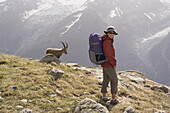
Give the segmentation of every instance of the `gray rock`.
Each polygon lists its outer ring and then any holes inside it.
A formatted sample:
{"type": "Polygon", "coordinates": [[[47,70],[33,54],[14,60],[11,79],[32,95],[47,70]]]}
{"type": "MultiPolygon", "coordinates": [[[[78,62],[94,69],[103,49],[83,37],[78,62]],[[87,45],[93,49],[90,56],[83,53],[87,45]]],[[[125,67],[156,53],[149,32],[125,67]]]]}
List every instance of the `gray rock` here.
{"type": "Polygon", "coordinates": [[[50,100],[46,100],[50,103],[52,102],[50,100]]]}
{"type": "Polygon", "coordinates": [[[49,74],[51,74],[54,78],[56,80],[60,78],[61,78],[64,73],[64,72],[58,69],[54,68],[50,70],[49,74]]]}
{"type": "Polygon", "coordinates": [[[17,90],[19,88],[16,86],[10,86],[13,90],[17,90]]]}
{"type": "Polygon", "coordinates": [[[73,70],[77,71],[80,70],[76,67],[72,67],[73,70]]]}
{"type": "Polygon", "coordinates": [[[125,113],[135,113],[137,112],[133,109],[134,108],[130,106],[126,108],[124,112],[125,113]]]}
{"type": "Polygon", "coordinates": [[[61,92],[63,91],[61,91],[57,89],[56,88],[56,93],[59,94],[63,93],[61,92]]]}
{"type": "Polygon", "coordinates": [[[109,113],[108,109],[104,106],[99,103],[98,103],[95,101],[91,99],[87,98],[79,102],[78,106],[76,107],[74,113],[93,113],[91,112],[100,113],[109,113]]]}
{"type": "Polygon", "coordinates": [[[67,63],[66,65],[69,67],[78,67],[80,66],[76,63],[67,63]]]}
{"type": "Polygon", "coordinates": [[[58,64],[62,62],[52,54],[47,54],[46,56],[42,56],[44,57],[40,59],[40,62],[44,62],[49,63],[54,62],[58,64]]]}
{"type": "Polygon", "coordinates": [[[54,94],[51,94],[47,96],[53,97],[56,97],[58,95],[54,94]]]}
{"type": "Polygon", "coordinates": [[[160,89],[166,93],[170,92],[169,91],[169,89],[165,86],[161,86],[160,89]]]}
{"type": "Polygon", "coordinates": [[[26,103],[28,102],[27,99],[24,99],[20,100],[21,102],[26,103]]]}
{"type": "Polygon", "coordinates": [[[19,105],[17,105],[16,108],[23,108],[23,106],[19,105]]]}
{"type": "Polygon", "coordinates": [[[133,76],[129,76],[129,78],[132,82],[139,83],[145,83],[145,79],[141,78],[142,77],[133,76]]]}
{"type": "Polygon", "coordinates": [[[60,107],[57,107],[57,110],[64,110],[60,107]]]}
{"type": "Polygon", "coordinates": [[[156,112],[154,113],[167,113],[165,111],[159,110],[156,112]]]}
{"type": "Polygon", "coordinates": [[[162,90],[164,93],[168,93],[169,91],[169,89],[167,87],[163,86],[154,86],[150,88],[153,90],[162,90]]]}
{"type": "Polygon", "coordinates": [[[144,85],[144,87],[150,87],[148,88],[152,87],[149,85],[144,85]]]}
{"type": "Polygon", "coordinates": [[[86,77],[83,75],[76,75],[81,78],[86,77]]]}
{"type": "Polygon", "coordinates": [[[130,90],[134,90],[135,88],[131,85],[130,85],[124,81],[120,81],[121,85],[124,87],[125,87],[130,90]]]}
{"type": "Polygon", "coordinates": [[[18,113],[33,113],[33,111],[29,109],[23,109],[23,110],[18,113]]]}

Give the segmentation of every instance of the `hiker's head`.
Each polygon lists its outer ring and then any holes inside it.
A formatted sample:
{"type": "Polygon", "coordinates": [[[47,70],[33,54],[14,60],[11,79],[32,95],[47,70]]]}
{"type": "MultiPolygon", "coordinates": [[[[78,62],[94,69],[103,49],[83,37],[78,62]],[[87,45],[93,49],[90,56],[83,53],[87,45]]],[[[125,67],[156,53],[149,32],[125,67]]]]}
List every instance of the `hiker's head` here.
{"type": "Polygon", "coordinates": [[[119,34],[115,31],[113,26],[109,26],[106,28],[108,29],[103,32],[111,38],[115,37],[114,36],[114,35],[118,35],[119,34]]]}

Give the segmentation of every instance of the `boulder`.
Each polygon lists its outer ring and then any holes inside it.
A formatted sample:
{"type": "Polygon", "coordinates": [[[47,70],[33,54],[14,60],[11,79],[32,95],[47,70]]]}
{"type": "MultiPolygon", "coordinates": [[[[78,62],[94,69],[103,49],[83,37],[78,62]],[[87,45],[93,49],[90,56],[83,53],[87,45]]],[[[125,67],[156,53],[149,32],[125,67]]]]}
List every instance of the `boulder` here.
{"type": "Polygon", "coordinates": [[[64,73],[64,72],[58,69],[54,68],[50,70],[49,74],[51,74],[54,78],[56,80],[60,78],[61,78],[64,73]]]}
{"type": "Polygon", "coordinates": [[[169,89],[165,86],[154,86],[150,88],[153,90],[160,90],[164,92],[164,93],[168,93],[169,91],[169,89]]]}
{"type": "Polygon", "coordinates": [[[62,62],[52,54],[47,54],[46,56],[42,56],[44,57],[40,59],[40,62],[44,62],[49,63],[54,62],[58,64],[60,64],[62,62]]]}
{"type": "Polygon", "coordinates": [[[91,99],[87,98],[83,99],[85,100],[80,101],[78,105],[75,109],[74,113],[109,113],[108,109],[104,106],[99,103],[98,103],[95,101],[91,99]]]}
{"type": "Polygon", "coordinates": [[[150,88],[151,86],[147,84],[148,85],[144,85],[144,87],[146,87],[150,88]]]}
{"type": "Polygon", "coordinates": [[[128,107],[127,107],[123,113],[136,113],[136,111],[130,106],[128,107]]]}

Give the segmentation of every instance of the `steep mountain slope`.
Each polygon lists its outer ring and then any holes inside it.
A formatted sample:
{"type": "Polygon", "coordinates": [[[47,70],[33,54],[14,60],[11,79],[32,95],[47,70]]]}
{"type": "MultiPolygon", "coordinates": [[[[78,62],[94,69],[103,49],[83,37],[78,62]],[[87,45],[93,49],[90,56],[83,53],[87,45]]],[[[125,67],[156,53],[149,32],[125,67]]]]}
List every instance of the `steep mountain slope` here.
{"type": "MultiPolygon", "coordinates": [[[[1,17],[0,26],[0,34],[2,34],[0,37],[1,42],[0,43],[1,52],[9,54],[13,54],[18,56],[35,58],[38,59],[42,57],[45,53],[46,48],[51,47],[55,47],[62,48],[60,41],[64,41],[69,43],[69,52],[67,56],[66,55],[62,56],[62,60],[66,62],[77,62],[80,64],[88,65],[92,65],[89,60],[88,55],[88,38],[90,33],[97,32],[102,35],[104,31],[108,25],[114,25],[116,29],[119,34],[115,39],[116,55],[118,63],[118,69],[122,70],[133,69],[138,70],[142,72],[150,78],[160,82],[164,84],[170,85],[169,83],[165,83],[162,79],[154,79],[154,75],[161,76],[161,73],[155,69],[152,65],[157,66],[152,62],[152,58],[148,57],[149,54],[154,52],[153,47],[162,43],[162,39],[167,35],[170,30],[169,28],[170,24],[170,7],[168,0],[114,0],[116,1],[108,0],[107,1],[101,0],[57,0],[26,0],[17,0],[13,1],[9,0],[4,0],[0,2],[0,19],[1,17]],[[159,35],[160,31],[164,31],[163,34],[159,35]],[[159,36],[155,35],[158,34],[159,36]]],[[[169,62],[164,62],[163,65],[170,65],[169,62]]],[[[165,69],[166,73],[169,73],[169,69],[165,69]]],[[[165,59],[161,55],[159,59],[165,59]]],[[[168,76],[164,77],[169,80],[168,76]]],[[[167,44],[167,48],[168,48],[170,44],[167,44]]]]}
{"type": "Polygon", "coordinates": [[[165,79],[170,75],[168,71],[166,71],[170,69],[170,56],[169,58],[170,54],[169,47],[170,42],[169,37],[170,39],[170,32],[161,42],[153,47],[147,55],[148,59],[150,59],[150,63],[151,61],[150,65],[155,73],[152,78],[154,78],[152,79],[159,82],[160,79],[162,82],[163,83],[167,83],[169,86],[170,82],[169,79],[165,79]]]}

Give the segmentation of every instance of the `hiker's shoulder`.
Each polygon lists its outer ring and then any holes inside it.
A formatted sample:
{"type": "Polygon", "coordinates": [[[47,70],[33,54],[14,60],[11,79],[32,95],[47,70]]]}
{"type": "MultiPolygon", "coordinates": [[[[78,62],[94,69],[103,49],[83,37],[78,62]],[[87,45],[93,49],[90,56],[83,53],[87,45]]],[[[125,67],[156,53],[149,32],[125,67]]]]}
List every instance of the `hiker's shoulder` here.
{"type": "Polygon", "coordinates": [[[111,40],[108,36],[104,34],[102,37],[102,40],[105,40],[103,41],[107,40],[111,40]]]}

